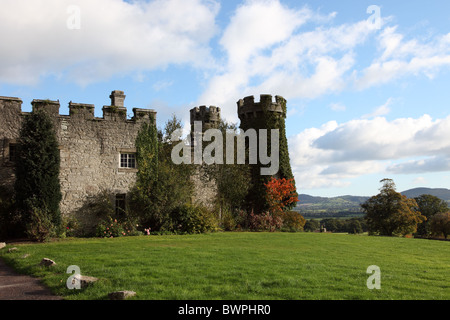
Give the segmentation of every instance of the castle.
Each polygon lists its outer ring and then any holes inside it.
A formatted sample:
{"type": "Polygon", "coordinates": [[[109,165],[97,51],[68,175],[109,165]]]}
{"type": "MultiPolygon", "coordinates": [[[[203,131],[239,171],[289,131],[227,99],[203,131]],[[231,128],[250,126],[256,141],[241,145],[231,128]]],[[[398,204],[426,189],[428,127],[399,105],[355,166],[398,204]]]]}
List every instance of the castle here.
{"type": "MultiPolygon", "coordinates": [[[[69,215],[83,207],[88,200],[105,190],[115,195],[115,207],[124,208],[128,194],[136,179],[137,168],[135,139],[143,122],[156,123],[156,110],[134,108],[132,119],[127,119],[127,109],[124,104],[125,92],[116,90],[110,94],[111,106],[103,106],[103,117],[99,118],[94,116],[95,105],[69,102],[69,115],[59,114],[60,105],[59,101],[45,100],[32,100],[32,112],[43,110],[49,114],[53,122],[59,144],[61,161],[60,176],[62,199],[60,206],[62,215],[69,215]]],[[[22,111],[22,100],[14,97],[0,97],[0,187],[13,188],[15,176],[14,172],[16,151],[22,122],[27,113],[22,111]]],[[[241,123],[241,128],[266,128],[279,127],[279,121],[283,130],[286,115],[286,101],[277,95],[274,102],[271,95],[261,95],[259,103],[255,102],[253,96],[237,101],[238,113],[241,123]]],[[[190,109],[190,119],[192,130],[195,121],[201,121],[204,130],[211,128],[217,128],[220,122],[220,108],[201,106],[190,109]]],[[[200,180],[193,177],[195,188],[193,201],[210,202],[214,194],[213,186],[204,186],[200,180]]],[[[286,138],[283,131],[280,137],[284,139],[282,143],[286,138]]]]}

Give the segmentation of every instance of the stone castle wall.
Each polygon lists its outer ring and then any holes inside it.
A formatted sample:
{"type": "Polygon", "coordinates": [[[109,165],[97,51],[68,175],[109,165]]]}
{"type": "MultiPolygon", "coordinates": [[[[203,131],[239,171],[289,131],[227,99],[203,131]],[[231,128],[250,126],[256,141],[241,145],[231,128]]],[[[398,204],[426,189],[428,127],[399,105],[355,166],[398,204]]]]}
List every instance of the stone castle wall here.
{"type": "Polygon", "coordinates": [[[0,172],[0,187],[4,187],[8,189],[12,189],[14,184],[15,178],[14,169],[15,163],[10,160],[10,144],[16,144],[18,139],[22,123],[22,112],[21,110],[22,100],[18,98],[8,97],[0,97],[0,172]]]}
{"type": "MultiPolygon", "coordinates": [[[[124,105],[125,96],[123,92],[115,90],[110,94],[111,105],[102,107],[103,117],[99,118],[94,115],[95,105],[69,102],[69,115],[59,115],[60,101],[32,100],[33,111],[42,110],[48,113],[53,121],[59,143],[61,160],[60,177],[62,196],[61,211],[64,216],[73,215],[80,220],[85,219],[83,209],[90,200],[105,192],[111,195],[123,195],[128,193],[136,180],[137,168],[120,168],[121,154],[132,154],[136,153],[135,140],[143,122],[156,123],[156,114],[154,110],[133,108],[133,118],[127,119],[127,109],[124,105]]],[[[14,150],[10,147],[18,143],[22,122],[27,113],[22,111],[22,99],[11,97],[0,97],[0,187],[14,188],[14,162],[10,154],[14,150]]],[[[274,102],[271,95],[260,95],[260,102],[255,102],[253,95],[237,101],[238,113],[242,129],[272,127],[272,122],[283,125],[281,145],[287,144],[284,129],[284,119],[286,115],[286,99],[277,95],[274,102]]],[[[192,202],[200,203],[212,209],[217,192],[216,182],[205,177],[205,170],[200,165],[192,178],[194,185],[192,202]]],[[[220,108],[201,106],[190,110],[191,126],[193,131],[195,121],[201,121],[203,129],[216,128],[220,125],[220,108]]]]}
{"type": "MultiPolygon", "coordinates": [[[[103,106],[103,118],[94,117],[94,105],[69,103],[70,115],[59,115],[59,101],[39,100],[32,100],[33,110],[43,110],[49,114],[53,120],[59,144],[61,160],[60,177],[62,196],[61,211],[64,216],[79,211],[87,201],[105,191],[111,194],[126,194],[135,182],[137,168],[120,168],[120,153],[136,153],[135,141],[140,128],[143,122],[150,122],[151,117],[156,118],[156,111],[144,109],[133,109],[134,115],[132,119],[127,119],[123,101],[125,97],[121,91],[114,91],[111,96],[112,106],[103,106]]],[[[21,111],[22,100],[15,98],[0,97],[0,185],[12,188],[14,181],[14,165],[9,159],[9,144],[17,142],[23,117],[27,114],[21,111]]]]}

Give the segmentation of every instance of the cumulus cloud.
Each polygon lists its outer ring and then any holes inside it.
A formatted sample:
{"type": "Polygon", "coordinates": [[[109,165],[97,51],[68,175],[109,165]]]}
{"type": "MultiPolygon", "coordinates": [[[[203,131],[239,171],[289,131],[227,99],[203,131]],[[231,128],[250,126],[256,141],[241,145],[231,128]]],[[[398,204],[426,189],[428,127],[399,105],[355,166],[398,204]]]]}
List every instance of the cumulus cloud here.
{"type": "Polygon", "coordinates": [[[439,72],[441,68],[450,66],[450,34],[439,35],[425,42],[420,42],[416,39],[405,40],[405,37],[397,31],[397,26],[392,27],[386,27],[377,38],[378,47],[381,55],[377,58],[366,68],[361,72],[361,76],[355,80],[356,88],[363,89],[376,85],[385,84],[404,76],[413,75],[422,75],[432,78],[439,72]]]}
{"type": "Polygon", "coordinates": [[[446,156],[435,156],[424,159],[409,161],[402,163],[393,165],[388,167],[386,171],[397,174],[422,173],[437,172],[441,172],[450,171],[450,155],[446,156]]]}
{"type": "Polygon", "coordinates": [[[193,0],[173,0],[135,1],[127,2],[120,0],[48,0],[44,1],[24,0],[3,0],[0,15],[1,42],[6,50],[0,50],[0,81],[17,84],[33,84],[38,82],[40,78],[51,75],[58,76],[85,85],[95,81],[104,80],[113,75],[135,71],[150,70],[163,67],[169,64],[188,64],[196,66],[205,66],[213,61],[210,55],[209,41],[217,30],[215,19],[220,6],[213,1],[193,0]],[[71,20],[77,12],[68,8],[78,8],[80,28],[69,28],[71,20]]]}
{"type": "Polygon", "coordinates": [[[333,120],[318,128],[311,128],[289,138],[289,143],[291,162],[297,179],[311,184],[304,187],[322,187],[345,183],[346,179],[366,174],[384,172],[403,174],[450,171],[450,142],[447,138],[450,134],[450,116],[446,118],[433,120],[430,116],[425,115],[417,119],[409,118],[401,118],[389,121],[382,117],[371,119],[358,119],[339,124],[333,120]],[[420,158],[420,160],[409,160],[413,158],[420,158]],[[307,176],[310,180],[304,180],[307,176]]]}
{"type": "MultiPolygon", "coordinates": [[[[366,89],[373,86],[384,84],[405,76],[416,75],[424,75],[431,78],[444,67],[450,67],[450,34],[439,35],[419,40],[413,37],[408,38],[399,32],[397,26],[389,26],[390,17],[382,18],[382,29],[377,30],[366,19],[352,23],[334,24],[336,13],[320,14],[306,6],[300,9],[287,7],[276,0],[254,1],[248,0],[238,7],[219,41],[225,55],[222,66],[211,78],[198,101],[212,101],[222,107],[222,114],[226,118],[237,122],[235,111],[237,99],[250,95],[257,95],[261,93],[272,93],[281,95],[288,99],[314,99],[329,94],[354,89],[366,89]],[[366,62],[360,61],[359,50],[366,47],[375,48],[373,59],[366,62]]],[[[373,118],[387,115],[390,111],[391,99],[364,118],[373,118]]]]}
{"type": "Polygon", "coordinates": [[[320,14],[305,6],[299,9],[290,8],[275,0],[247,1],[237,9],[219,42],[226,54],[224,65],[210,80],[199,101],[213,101],[222,107],[222,114],[226,119],[236,120],[235,110],[236,100],[247,95],[257,95],[261,93],[272,93],[281,95],[288,99],[299,98],[315,98],[324,94],[343,90],[346,85],[345,77],[355,64],[354,48],[365,41],[369,36],[375,32],[365,20],[354,23],[334,26],[331,24],[337,13],[320,14]]]}

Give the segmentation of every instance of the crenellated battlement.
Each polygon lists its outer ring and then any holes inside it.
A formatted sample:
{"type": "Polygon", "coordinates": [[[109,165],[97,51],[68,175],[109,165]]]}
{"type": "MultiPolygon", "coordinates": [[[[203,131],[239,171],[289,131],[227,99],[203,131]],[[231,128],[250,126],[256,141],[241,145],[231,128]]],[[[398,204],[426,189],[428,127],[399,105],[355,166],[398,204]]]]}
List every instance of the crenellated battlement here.
{"type": "Polygon", "coordinates": [[[257,119],[255,118],[265,117],[268,112],[276,114],[281,117],[286,118],[286,100],[282,97],[277,95],[274,102],[272,95],[264,94],[260,94],[260,102],[255,102],[254,96],[248,96],[243,99],[240,99],[237,103],[238,111],[238,115],[241,121],[251,118],[257,119]]]}
{"type": "MultiPolygon", "coordinates": [[[[85,120],[130,122],[137,123],[145,121],[150,122],[150,119],[156,119],[156,111],[152,109],[147,109],[133,108],[133,117],[130,119],[127,118],[127,109],[124,105],[125,96],[122,91],[115,90],[110,94],[111,102],[111,106],[102,106],[103,118],[95,117],[95,105],[93,104],[79,103],[69,102],[69,115],[60,115],[60,104],[59,100],[49,100],[35,99],[31,102],[32,108],[32,112],[44,111],[54,118],[64,117],[64,119],[85,120]]],[[[2,106],[17,114],[26,114],[29,112],[22,112],[22,100],[15,97],[6,97],[0,96],[0,106],[2,106]]]]}
{"type": "Polygon", "coordinates": [[[196,107],[190,110],[190,122],[192,127],[195,121],[201,121],[204,129],[206,130],[210,128],[216,128],[220,121],[220,108],[213,106],[208,107],[204,106],[199,106],[201,107],[196,107]]]}

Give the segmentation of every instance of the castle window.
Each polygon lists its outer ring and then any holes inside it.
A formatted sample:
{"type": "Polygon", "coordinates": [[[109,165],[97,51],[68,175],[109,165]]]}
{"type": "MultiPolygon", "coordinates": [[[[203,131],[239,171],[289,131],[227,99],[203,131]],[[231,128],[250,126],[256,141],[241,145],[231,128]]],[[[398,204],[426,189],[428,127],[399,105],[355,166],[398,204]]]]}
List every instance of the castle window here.
{"type": "Polygon", "coordinates": [[[136,168],[136,155],[133,153],[121,153],[120,156],[120,168],[132,168],[132,169],[136,168]]]}
{"type": "Polygon", "coordinates": [[[16,162],[17,158],[17,145],[15,144],[11,144],[10,142],[9,147],[9,161],[14,162],[16,162]]]}
{"type": "Polygon", "coordinates": [[[115,212],[117,216],[120,216],[124,214],[126,210],[126,194],[117,194],[115,200],[115,212]]]}

